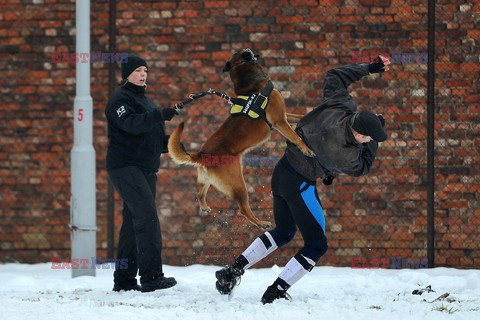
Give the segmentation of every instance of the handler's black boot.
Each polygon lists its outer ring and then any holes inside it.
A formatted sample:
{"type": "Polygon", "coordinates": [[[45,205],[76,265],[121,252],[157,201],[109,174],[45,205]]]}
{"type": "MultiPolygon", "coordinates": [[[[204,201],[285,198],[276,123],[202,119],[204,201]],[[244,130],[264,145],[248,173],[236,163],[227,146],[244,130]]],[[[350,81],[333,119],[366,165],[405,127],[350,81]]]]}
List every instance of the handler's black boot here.
{"type": "Polygon", "coordinates": [[[133,283],[133,281],[129,283],[115,283],[113,288],[112,291],[117,292],[119,292],[123,290],[126,291],[130,291],[132,290],[137,291],[141,291],[141,289],[140,285],[137,284],[136,279],[133,283]]]}
{"type": "Polygon", "coordinates": [[[283,280],[278,278],[271,286],[267,287],[267,289],[263,295],[261,299],[262,304],[272,303],[274,300],[282,298],[291,301],[291,296],[287,293],[287,289],[290,287],[283,280]]]}
{"type": "Polygon", "coordinates": [[[244,273],[244,270],[239,263],[237,259],[234,264],[226,266],[220,270],[216,271],[215,275],[217,280],[216,283],[216,287],[220,294],[230,294],[235,286],[240,284],[241,277],[244,273]]]}
{"type": "Polygon", "coordinates": [[[166,277],[162,275],[162,276],[155,277],[147,282],[143,283],[142,282],[141,291],[144,292],[150,292],[161,289],[165,289],[170,288],[176,285],[177,283],[174,277],[166,277]]]}

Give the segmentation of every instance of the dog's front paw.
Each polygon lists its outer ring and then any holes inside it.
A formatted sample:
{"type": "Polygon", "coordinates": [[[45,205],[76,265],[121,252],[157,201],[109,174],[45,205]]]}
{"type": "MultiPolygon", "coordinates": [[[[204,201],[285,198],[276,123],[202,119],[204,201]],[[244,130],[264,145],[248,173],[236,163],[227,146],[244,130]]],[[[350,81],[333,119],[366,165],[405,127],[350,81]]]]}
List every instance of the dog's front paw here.
{"type": "Polygon", "coordinates": [[[202,216],[206,216],[211,212],[211,208],[207,206],[207,207],[204,208],[200,207],[199,210],[199,215],[202,216]]]}
{"type": "Polygon", "coordinates": [[[306,146],[303,148],[301,148],[302,153],[307,156],[310,157],[315,157],[316,155],[313,150],[312,150],[306,146]]]}

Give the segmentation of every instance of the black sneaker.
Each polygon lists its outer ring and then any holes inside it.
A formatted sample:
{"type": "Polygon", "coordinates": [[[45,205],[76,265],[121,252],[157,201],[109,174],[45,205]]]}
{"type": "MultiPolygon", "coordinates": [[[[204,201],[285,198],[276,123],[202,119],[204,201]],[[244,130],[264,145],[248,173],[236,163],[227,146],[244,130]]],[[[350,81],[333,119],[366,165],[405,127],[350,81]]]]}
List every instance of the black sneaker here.
{"type": "Polygon", "coordinates": [[[269,286],[263,295],[261,299],[262,304],[272,303],[274,300],[282,298],[291,301],[291,297],[290,296],[287,292],[286,290],[278,289],[278,285],[274,283],[273,285],[269,286]]]}
{"type": "Polygon", "coordinates": [[[177,283],[174,277],[167,277],[161,276],[163,277],[158,277],[154,278],[151,280],[142,284],[141,288],[141,292],[150,292],[161,289],[166,289],[175,286],[177,283]]]}
{"type": "Polygon", "coordinates": [[[123,290],[126,291],[130,291],[132,290],[137,291],[141,291],[141,289],[140,285],[136,284],[137,283],[128,285],[122,285],[115,283],[113,288],[112,291],[117,292],[119,292],[123,290]]]}
{"type": "Polygon", "coordinates": [[[241,280],[241,276],[244,274],[244,270],[234,265],[228,265],[221,269],[215,272],[216,279],[217,279],[216,283],[216,287],[220,294],[230,294],[235,286],[239,285],[241,280]]]}

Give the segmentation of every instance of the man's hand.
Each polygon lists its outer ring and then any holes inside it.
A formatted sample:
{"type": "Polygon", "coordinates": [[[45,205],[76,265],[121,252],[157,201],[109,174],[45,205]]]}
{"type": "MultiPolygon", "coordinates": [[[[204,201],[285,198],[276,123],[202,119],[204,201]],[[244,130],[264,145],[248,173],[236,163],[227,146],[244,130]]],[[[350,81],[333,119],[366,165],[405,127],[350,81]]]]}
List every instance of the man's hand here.
{"type": "Polygon", "coordinates": [[[330,175],[326,175],[324,179],[323,177],[323,181],[322,181],[324,185],[328,185],[327,186],[332,184],[335,177],[330,175]]]}
{"type": "Polygon", "coordinates": [[[370,64],[369,65],[369,71],[371,74],[374,73],[382,73],[389,70],[388,64],[389,66],[391,63],[389,59],[383,56],[379,55],[374,61],[376,61],[370,64]]]}
{"type": "Polygon", "coordinates": [[[383,62],[385,67],[384,68],[385,71],[388,71],[389,69],[388,65],[392,64],[391,63],[391,61],[387,58],[381,55],[379,55],[380,60],[383,62]]]}

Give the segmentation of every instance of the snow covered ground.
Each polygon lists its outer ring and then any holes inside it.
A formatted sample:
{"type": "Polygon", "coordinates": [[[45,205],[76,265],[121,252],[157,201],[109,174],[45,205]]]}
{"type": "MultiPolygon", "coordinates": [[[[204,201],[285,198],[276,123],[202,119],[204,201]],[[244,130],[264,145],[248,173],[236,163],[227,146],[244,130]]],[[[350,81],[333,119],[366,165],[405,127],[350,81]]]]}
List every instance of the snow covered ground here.
{"type": "Polygon", "coordinates": [[[251,269],[246,272],[230,300],[216,291],[214,273],[220,267],[199,265],[184,267],[164,266],[165,275],[177,277],[178,285],[170,289],[148,293],[132,292],[112,292],[112,269],[97,269],[97,276],[71,278],[71,270],[52,270],[50,263],[32,265],[22,264],[0,264],[0,320],[19,319],[191,319],[239,319],[243,320],[254,319],[329,319],[337,320],[346,319],[480,319],[480,270],[463,270],[442,268],[411,270],[359,269],[327,267],[317,267],[288,291],[294,301],[279,300],[270,305],[262,305],[259,301],[266,287],[273,282],[281,270],[278,266],[266,269],[251,269]],[[435,292],[412,295],[413,290],[423,288],[430,284],[435,292]],[[431,302],[444,293],[450,294],[447,298],[431,302]]]}

